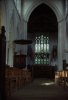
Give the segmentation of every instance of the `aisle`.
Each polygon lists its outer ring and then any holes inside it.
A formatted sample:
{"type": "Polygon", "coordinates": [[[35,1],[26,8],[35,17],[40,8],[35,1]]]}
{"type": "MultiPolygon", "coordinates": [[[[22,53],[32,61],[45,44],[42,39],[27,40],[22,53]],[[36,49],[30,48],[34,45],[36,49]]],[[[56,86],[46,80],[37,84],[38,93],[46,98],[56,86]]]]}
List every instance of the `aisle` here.
{"type": "Polygon", "coordinates": [[[34,80],[34,82],[29,84],[29,85],[24,86],[22,89],[14,93],[12,93],[11,97],[8,97],[7,100],[68,100],[68,89],[66,90],[65,90],[61,87],[54,83],[54,81],[47,79],[43,78],[45,79],[38,79],[34,80]]]}

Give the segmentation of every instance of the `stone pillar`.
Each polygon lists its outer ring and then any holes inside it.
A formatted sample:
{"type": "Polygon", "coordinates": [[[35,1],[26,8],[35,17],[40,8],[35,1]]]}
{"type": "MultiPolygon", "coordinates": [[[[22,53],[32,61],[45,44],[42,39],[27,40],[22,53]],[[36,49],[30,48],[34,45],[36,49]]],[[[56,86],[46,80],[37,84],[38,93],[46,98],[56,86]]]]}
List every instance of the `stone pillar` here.
{"type": "MultiPolygon", "coordinates": [[[[28,40],[27,39],[27,21],[23,21],[24,26],[23,29],[24,27],[23,31],[24,35],[24,39],[28,40]]],[[[23,53],[27,54],[27,45],[24,45],[24,48],[25,52],[23,53]]]]}
{"type": "MultiPolygon", "coordinates": [[[[21,32],[22,39],[26,39],[27,41],[27,21],[26,21],[23,19],[22,18],[21,25],[22,26],[21,29],[22,29],[21,32]]],[[[23,45],[22,48],[22,53],[26,54],[27,56],[27,45],[23,45]]],[[[27,64],[27,57],[26,59],[26,66],[27,64]]],[[[26,68],[27,70],[27,67],[26,68]]]]}
{"type": "Polygon", "coordinates": [[[62,60],[66,60],[66,54],[65,50],[66,46],[66,20],[64,18],[62,22],[63,23],[62,26],[63,24],[62,29],[62,60]]]}
{"type": "Polygon", "coordinates": [[[13,48],[12,35],[12,31],[9,32],[10,36],[9,47],[9,63],[10,67],[13,67],[13,48]]]}
{"type": "Polygon", "coordinates": [[[65,51],[66,55],[66,63],[68,63],[68,17],[67,15],[66,22],[66,48],[67,54],[65,51]]]}
{"type": "Polygon", "coordinates": [[[65,51],[66,45],[66,20],[64,18],[62,21],[58,22],[58,71],[63,70],[63,60],[66,60],[66,55],[65,51]]]}
{"type": "Polygon", "coordinates": [[[9,63],[10,67],[13,67],[13,48],[12,44],[9,48],[9,63]]]}
{"type": "Polygon", "coordinates": [[[58,68],[57,69],[58,71],[62,70],[62,21],[60,22],[58,22],[58,68]]]}
{"type": "MultiPolygon", "coordinates": [[[[21,25],[21,33],[22,39],[26,39],[27,41],[27,21],[26,21],[23,19],[22,18],[21,25]]],[[[22,48],[23,52],[22,53],[26,54],[27,53],[26,49],[27,45],[23,45],[22,48]]]]}

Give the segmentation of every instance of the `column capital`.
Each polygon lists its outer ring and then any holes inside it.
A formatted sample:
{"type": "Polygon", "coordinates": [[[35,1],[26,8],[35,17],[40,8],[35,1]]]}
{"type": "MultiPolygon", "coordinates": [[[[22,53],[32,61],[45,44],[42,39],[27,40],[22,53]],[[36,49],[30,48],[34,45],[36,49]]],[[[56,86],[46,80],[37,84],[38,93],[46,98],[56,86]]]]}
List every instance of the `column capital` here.
{"type": "Polygon", "coordinates": [[[63,22],[63,18],[62,20],[58,21],[58,23],[63,22]]]}
{"type": "Polygon", "coordinates": [[[25,22],[29,22],[23,18],[20,19],[24,21],[25,22]]]}
{"type": "Polygon", "coordinates": [[[63,19],[57,22],[59,23],[67,20],[66,19],[65,17],[64,19],[63,19]]]}

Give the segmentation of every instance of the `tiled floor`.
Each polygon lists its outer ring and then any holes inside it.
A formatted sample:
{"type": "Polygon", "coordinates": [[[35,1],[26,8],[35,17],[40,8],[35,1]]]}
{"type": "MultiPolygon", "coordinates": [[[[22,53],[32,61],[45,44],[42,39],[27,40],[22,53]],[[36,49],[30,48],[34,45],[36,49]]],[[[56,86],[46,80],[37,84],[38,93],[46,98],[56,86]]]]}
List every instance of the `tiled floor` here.
{"type": "Polygon", "coordinates": [[[30,84],[25,86],[20,90],[16,92],[11,94],[11,97],[8,97],[7,100],[68,100],[68,88],[65,90],[60,86],[56,84],[55,84],[53,80],[47,79],[43,78],[45,79],[35,79],[32,84],[31,82],[30,84]]]}

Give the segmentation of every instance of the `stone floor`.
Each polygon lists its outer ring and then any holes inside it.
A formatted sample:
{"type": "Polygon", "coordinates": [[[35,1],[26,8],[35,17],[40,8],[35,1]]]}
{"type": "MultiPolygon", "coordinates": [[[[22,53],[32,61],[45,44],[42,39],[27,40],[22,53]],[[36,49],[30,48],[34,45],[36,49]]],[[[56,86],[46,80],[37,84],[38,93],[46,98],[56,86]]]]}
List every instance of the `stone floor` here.
{"type": "Polygon", "coordinates": [[[30,84],[25,86],[20,90],[16,92],[11,94],[11,97],[8,97],[7,100],[68,100],[68,88],[65,90],[60,86],[56,84],[55,84],[53,80],[47,79],[43,78],[45,79],[35,79],[32,84],[31,82],[30,84]]]}

